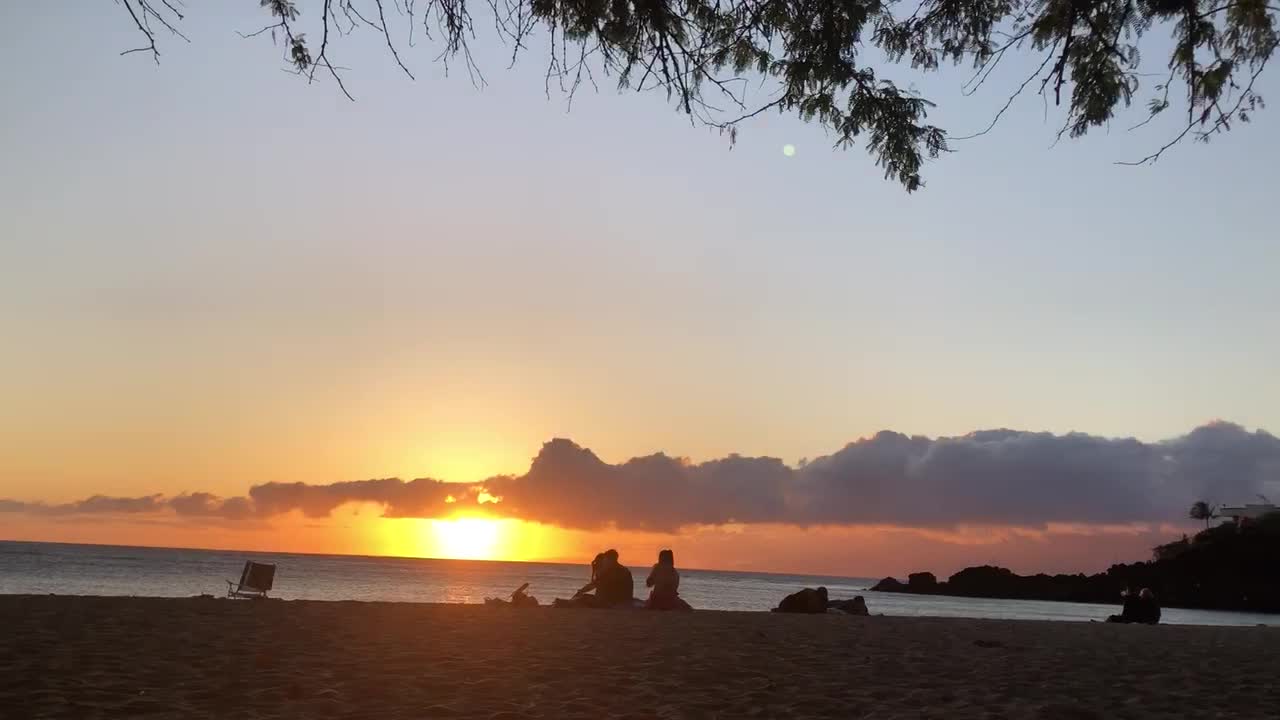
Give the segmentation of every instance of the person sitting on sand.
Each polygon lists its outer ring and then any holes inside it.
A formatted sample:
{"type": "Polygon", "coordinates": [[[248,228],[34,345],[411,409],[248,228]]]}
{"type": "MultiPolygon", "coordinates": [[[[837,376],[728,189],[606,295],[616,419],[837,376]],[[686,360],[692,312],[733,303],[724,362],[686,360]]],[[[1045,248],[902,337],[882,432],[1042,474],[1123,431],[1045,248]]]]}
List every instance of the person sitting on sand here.
{"type": "Polygon", "coordinates": [[[1136,596],[1127,589],[1121,594],[1124,599],[1121,613],[1107,618],[1108,623],[1125,623],[1158,624],[1161,614],[1160,609],[1154,598],[1152,591],[1148,588],[1144,588],[1136,596]]]}
{"type": "Polygon", "coordinates": [[[659,610],[688,610],[693,609],[678,594],[680,577],[674,566],[674,559],[673,550],[665,549],[659,552],[658,561],[653,567],[646,581],[646,586],[652,588],[649,598],[645,605],[646,609],[659,610]]]}
{"type": "Polygon", "coordinates": [[[618,551],[611,549],[605,552],[604,564],[597,585],[596,594],[597,604],[602,607],[609,607],[630,606],[634,598],[634,580],[631,571],[620,563],[618,551]]]}
{"type": "Polygon", "coordinates": [[[1161,617],[1161,611],[1152,591],[1148,588],[1144,588],[1140,591],[1139,596],[1135,622],[1146,624],[1158,624],[1161,617]]]}
{"type": "Polygon", "coordinates": [[[585,596],[597,587],[600,574],[603,565],[605,561],[606,553],[602,552],[597,554],[591,563],[591,576],[590,581],[575,593],[575,597],[585,596]]]}
{"type": "Polygon", "coordinates": [[[1107,623],[1124,623],[1133,622],[1132,618],[1134,617],[1136,608],[1137,596],[1131,592],[1130,588],[1127,586],[1121,591],[1122,605],[1122,610],[1120,614],[1116,615],[1112,615],[1107,618],[1107,623]]]}
{"type": "Polygon", "coordinates": [[[821,587],[815,589],[805,588],[784,598],[772,612],[817,614],[826,612],[829,600],[827,588],[821,587]]]}
{"type": "Polygon", "coordinates": [[[596,607],[607,608],[631,605],[634,597],[634,582],[631,572],[618,561],[619,556],[617,550],[611,549],[597,556],[597,561],[593,562],[593,580],[577,592],[572,600],[564,602],[557,601],[556,606],[596,607]],[[590,594],[593,589],[595,594],[590,594]]]}
{"type": "Polygon", "coordinates": [[[1126,623],[1131,622],[1135,614],[1137,598],[1131,591],[1127,585],[1120,593],[1122,600],[1122,609],[1120,614],[1108,616],[1106,622],[1110,623],[1126,623]]]}

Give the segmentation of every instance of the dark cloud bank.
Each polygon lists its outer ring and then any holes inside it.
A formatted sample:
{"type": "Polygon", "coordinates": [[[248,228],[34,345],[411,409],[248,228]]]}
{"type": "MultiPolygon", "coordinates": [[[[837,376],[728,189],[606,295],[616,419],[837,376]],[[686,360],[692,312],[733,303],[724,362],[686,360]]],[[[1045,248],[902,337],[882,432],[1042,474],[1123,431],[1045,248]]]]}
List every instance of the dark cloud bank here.
{"type": "Polygon", "coordinates": [[[428,480],[375,479],[328,484],[270,483],[253,486],[246,497],[220,498],[203,492],[134,498],[97,496],[61,505],[0,500],[0,511],[57,515],[173,512],[182,517],[233,520],[267,517],[297,510],[310,517],[324,517],[348,502],[381,503],[388,517],[436,517],[479,506],[494,514],[584,529],[607,527],[667,531],[690,525],[764,522],[809,525],[885,523],[925,527],[967,524],[1123,523],[1180,520],[1194,499],[1243,503],[1262,493],[1280,493],[1280,438],[1221,422],[1202,426],[1181,437],[1155,444],[1074,433],[1065,435],[992,429],[958,437],[931,439],[885,431],[796,468],[774,458],[730,456],[695,465],[660,453],[612,465],[567,439],[546,442],[525,475],[495,477],[477,485],[428,480]]]}

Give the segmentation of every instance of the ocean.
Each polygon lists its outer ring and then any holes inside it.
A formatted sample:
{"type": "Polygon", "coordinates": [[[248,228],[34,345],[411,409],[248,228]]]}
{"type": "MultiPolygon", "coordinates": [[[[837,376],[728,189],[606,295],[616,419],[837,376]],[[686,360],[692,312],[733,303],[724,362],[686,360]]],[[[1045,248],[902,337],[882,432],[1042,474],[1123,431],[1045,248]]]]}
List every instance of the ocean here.
{"type": "MultiPolygon", "coordinates": [[[[444,603],[481,603],[487,597],[507,597],[519,584],[530,583],[529,592],[545,604],[555,597],[568,597],[589,578],[588,565],[423,559],[85,545],[0,541],[0,594],[117,595],[180,597],[208,594],[225,596],[228,580],[236,580],[247,558],[278,565],[272,597],[284,599],[347,600],[444,603]]],[[[1119,611],[1117,606],[1053,602],[908,595],[867,591],[876,582],[872,579],[681,569],[681,594],[694,608],[737,611],[763,611],[775,606],[782,597],[802,587],[826,586],[833,599],[864,595],[872,614],[1088,622],[1119,611]]],[[[1173,624],[1224,625],[1280,625],[1280,615],[1273,615],[1165,608],[1162,621],[1173,624]]],[[[649,564],[632,561],[639,596],[649,564]]]]}

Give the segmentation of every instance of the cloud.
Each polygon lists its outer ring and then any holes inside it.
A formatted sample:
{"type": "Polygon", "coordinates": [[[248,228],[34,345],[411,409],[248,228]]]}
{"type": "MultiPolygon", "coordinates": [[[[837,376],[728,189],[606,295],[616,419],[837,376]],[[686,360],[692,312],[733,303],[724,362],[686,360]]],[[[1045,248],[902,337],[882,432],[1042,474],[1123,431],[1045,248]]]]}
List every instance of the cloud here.
{"type": "Polygon", "coordinates": [[[179,516],[204,517],[213,517],[231,519],[239,519],[248,517],[254,514],[254,506],[248,498],[238,497],[224,499],[209,493],[199,492],[195,493],[187,493],[171,498],[167,503],[179,516]]]}
{"type": "Polygon", "coordinates": [[[1063,435],[1002,429],[934,439],[885,431],[796,468],[770,457],[730,456],[697,464],[660,453],[611,464],[571,441],[557,438],[545,444],[524,475],[495,477],[477,484],[450,483],[428,478],[406,481],[390,478],[324,484],[270,483],[251,487],[247,496],[224,498],[201,492],[134,498],[94,497],[61,506],[0,500],[0,511],[52,514],[136,513],[169,511],[185,517],[230,519],[265,518],[294,511],[321,519],[347,503],[378,503],[388,517],[438,517],[465,510],[531,520],[577,529],[616,528],[665,532],[696,525],[780,524],[806,526],[890,524],[924,528],[952,528],[962,525],[1003,525],[1044,528],[1052,524],[1114,525],[1179,520],[1192,501],[1244,502],[1261,493],[1280,493],[1280,440],[1267,432],[1216,421],[1168,441],[1153,443],[1073,433],[1063,435]]]}
{"type": "Polygon", "coordinates": [[[804,504],[796,513],[811,522],[832,523],[885,521],[928,526],[964,521],[973,523],[1122,522],[1165,517],[1184,503],[1163,488],[1166,471],[1158,448],[1132,439],[1116,440],[1074,433],[1062,436],[997,429],[937,440],[886,433],[848,445],[833,455],[815,460],[799,472],[797,494],[804,504]]]}
{"type": "Polygon", "coordinates": [[[254,506],[260,513],[269,515],[296,510],[311,518],[326,517],[343,504],[354,502],[378,503],[386,506],[385,514],[390,517],[425,517],[439,514],[449,494],[469,500],[473,497],[468,486],[448,483],[426,478],[406,482],[396,478],[341,482],[325,485],[312,485],[304,483],[269,483],[252,487],[249,494],[254,506]]]}
{"type": "Polygon", "coordinates": [[[4,499],[0,499],[0,512],[21,512],[44,515],[132,514],[153,513],[163,510],[167,505],[163,495],[154,495],[138,497],[116,497],[100,495],[95,495],[76,502],[60,504],[50,504],[39,502],[23,502],[4,499]]]}
{"type": "Polygon", "coordinates": [[[626,529],[667,530],[694,524],[754,523],[781,518],[788,514],[784,493],[796,472],[776,458],[749,458],[733,456],[696,465],[661,454],[635,458],[617,466],[606,463],[590,451],[562,438],[546,443],[524,476],[493,478],[482,484],[486,491],[503,499],[493,510],[506,515],[574,528],[592,529],[613,525],[626,529]]]}
{"type": "MultiPolygon", "coordinates": [[[[1257,500],[1257,494],[1280,493],[1280,439],[1262,430],[1250,433],[1235,424],[1216,422],[1197,428],[1187,435],[1162,446],[1173,469],[1172,483],[1199,498],[1237,503],[1257,500]]],[[[1275,501],[1280,502],[1280,497],[1271,497],[1275,501]]]]}

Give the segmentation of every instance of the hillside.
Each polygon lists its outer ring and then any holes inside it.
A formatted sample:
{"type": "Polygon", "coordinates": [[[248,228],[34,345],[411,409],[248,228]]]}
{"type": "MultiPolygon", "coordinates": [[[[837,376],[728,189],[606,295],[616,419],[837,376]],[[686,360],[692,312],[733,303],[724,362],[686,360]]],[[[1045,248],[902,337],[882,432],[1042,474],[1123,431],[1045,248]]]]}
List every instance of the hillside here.
{"type": "Polygon", "coordinates": [[[1150,587],[1164,606],[1280,613],[1280,512],[1239,528],[1232,524],[1214,527],[1187,538],[1154,548],[1152,561],[1113,565],[1105,572],[1093,575],[1018,575],[1002,567],[984,566],[966,568],[940,583],[930,572],[911,574],[906,583],[887,577],[871,589],[879,591],[975,597],[1105,603],[1115,603],[1122,589],[1150,587]]]}

